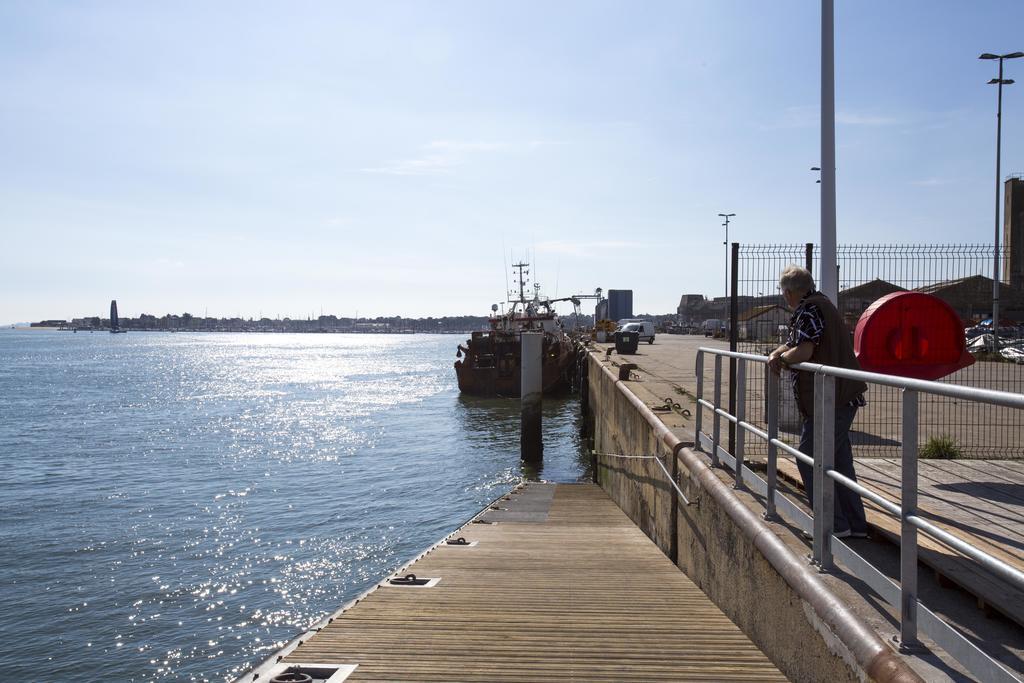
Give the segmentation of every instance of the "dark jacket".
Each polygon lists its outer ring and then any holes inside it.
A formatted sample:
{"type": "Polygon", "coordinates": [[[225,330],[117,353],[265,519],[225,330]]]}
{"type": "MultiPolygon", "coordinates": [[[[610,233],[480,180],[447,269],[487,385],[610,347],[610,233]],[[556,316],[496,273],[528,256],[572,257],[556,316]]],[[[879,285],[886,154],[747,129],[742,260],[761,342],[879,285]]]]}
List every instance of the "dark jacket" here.
{"type": "MultiPolygon", "coordinates": [[[[815,304],[821,315],[824,327],[821,338],[808,362],[812,363],[857,370],[861,369],[853,349],[852,338],[835,306],[822,292],[812,292],[803,301],[815,304]]],[[[802,371],[797,373],[797,394],[800,411],[806,417],[813,416],[814,378],[813,373],[802,371]]],[[[865,392],[868,388],[865,382],[837,378],[835,386],[835,406],[840,407],[846,405],[865,392]]]]}

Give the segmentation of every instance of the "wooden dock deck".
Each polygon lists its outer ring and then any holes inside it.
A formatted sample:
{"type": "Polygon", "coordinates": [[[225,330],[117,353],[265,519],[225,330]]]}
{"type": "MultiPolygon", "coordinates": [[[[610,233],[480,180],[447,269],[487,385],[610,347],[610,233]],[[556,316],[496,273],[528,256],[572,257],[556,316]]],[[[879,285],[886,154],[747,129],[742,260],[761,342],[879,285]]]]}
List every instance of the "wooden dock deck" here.
{"type": "MultiPolygon", "coordinates": [[[[1024,572],[1024,463],[1017,461],[926,461],[919,462],[919,513],[938,526],[1024,572]]],[[[921,536],[921,560],[944,579],[960,585],[977,597],[980,607],[997,610],[1024,627],[1024,592],[935,541],[921,536]]],[[[901,468],[899,460],[864,457],[856,462],[858,478],[864,485],[893,500],[899,500],[901,468]]],[[[899,538],[899,522],[868,502],[869,520],[875,528],[895,540],[899,538]]]]}
{"type": "Polygon", "coordinates": [[[600,488],[590,484],[530,484],[507,497],[477,519],[495,523],[471,523],[456,533],[476,546],[437,546],[401,573],[441,579],[434,587],[396,587],[385,582],[286,656],[284,661],[358,665],[347,681],[655,681],[716,680],[749,681],[786,680],[764,654],[625,516],[600,488]]]}

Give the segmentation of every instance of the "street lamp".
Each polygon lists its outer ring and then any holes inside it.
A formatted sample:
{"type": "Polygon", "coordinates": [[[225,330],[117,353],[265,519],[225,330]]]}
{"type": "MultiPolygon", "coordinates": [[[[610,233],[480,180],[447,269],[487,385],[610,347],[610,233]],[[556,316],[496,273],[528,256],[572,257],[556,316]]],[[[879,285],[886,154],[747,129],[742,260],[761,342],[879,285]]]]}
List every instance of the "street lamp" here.
{"type": "Polygon", "coordinates": [[[728,245],[728,235],[729,219],[735,216],[735,213],[719,213],[718,216],[722,217],[726,220],[723,224],[725,228],[725,241],[722,243],[726,246],[725,253],[725,296],[729,297],[728,278],[729,250],[728,245]]]}
{"type": "MultiPolygon", "coordinates": [[[[816,167],[811,167],[810,170],[813,171],[820,172],[820,167],[814,166],[816,167]]],[[[822,183],[820,178],[815,181],[818,184],[822,183]]]]}
{"type": "Polygon", "coordinates": [[[1015,83],[1013,79],[1003,79],[1003,60],[1024,57],[1024,53],[1020,51],[1001,55],[986,53],[980,54],[979,59],[988,60],[999,60],[998,78],[991,79],[988,83],[998,85],[997,114],[996,178],[995,209],[994,250],[993,261],[993,296],[992,313],[993,351],[999,352],[998,334],[999,322],[1000,268],[999,258],[1001,189],[1000,185],[1001,139],[1001,116],[1002,86],[1015,83]]]}

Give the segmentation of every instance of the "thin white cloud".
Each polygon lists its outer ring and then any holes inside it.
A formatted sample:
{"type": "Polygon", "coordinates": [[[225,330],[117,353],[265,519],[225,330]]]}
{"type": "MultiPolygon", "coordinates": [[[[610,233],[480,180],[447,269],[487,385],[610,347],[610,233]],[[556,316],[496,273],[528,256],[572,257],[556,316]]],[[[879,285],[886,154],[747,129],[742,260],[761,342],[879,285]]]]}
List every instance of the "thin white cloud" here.
{"type": "Polygon", "coordinates": [[[468,162],[473,156],[509,152],[520,150],[533,150],[541,147],[568,144],[560,141],[532,140],[524,142],[490,141],[470,141],[442,139],[432,141],[422,146],[420,155],[413,158],[388,162],[380,166],[360,169],[365,173],[371,173],[395,175],[440,175],[452,173],[455,168],[468,162]]]}
{"type": "Polygon", "coordinates": [[[937,187],[952,184],[954,181],[950,179],[936,178],[929,178],[911,181],[909,184],[920,187],[937,187]]]}
{"type": "MultiPolygon", "coordinates": [[[[763,124],[761,128],[768,129],[813,128],[819,127],[820,117],[820,106],[790,106],[783,110],[780,117],[776,121],[763,124]]],[[[845,110],[836,112],[836,123],[840,125],[853,126],[891,126],[906,123],[906,121],[897,117],[880,115],[845,110]]]]}
{"type": "Polygon", "coordinates": [[[455,153],[488,152],[503,151],[510,148],[510,143],[502,142],[480,142],[449,140],[436,140],[425,145],[425,149],[439,150],[455,153]]]}
{"type": "Polygon", "coordinates": [[[579,242],[559,240],[538,243],[535,248],[538,253],[562,254],[574,256],[583,256],[590,255],[597,251],[602,251],[640,248],[646,246],[642,243],[629,241],[616,241],[612,240],[604,241],[579,242]]]}
{"type": "Polygon", "coordinates": [[[544,147],[557,146],[562,146],[570,144],[568,141],[548,140],[531,140],[526,143],[526,145],[530,150],[544,147]]]}
{"type": "Polygon", "coordinates": [[[836,115],[836,123],[843,125],[866,126],[885,126],[898,125],[905,122],[897,118],[888,116],[869,115],[853,112],[838,112],[836,115]]]}
{"type": "Polygon", "coordinates": [[[450,173],[460,162],[449,156],[441,154],[433,154],[411,159],[392,161],[378,167],[364,168],[360,170],[365,173],[405,176],[441,175],[450,173]]]}

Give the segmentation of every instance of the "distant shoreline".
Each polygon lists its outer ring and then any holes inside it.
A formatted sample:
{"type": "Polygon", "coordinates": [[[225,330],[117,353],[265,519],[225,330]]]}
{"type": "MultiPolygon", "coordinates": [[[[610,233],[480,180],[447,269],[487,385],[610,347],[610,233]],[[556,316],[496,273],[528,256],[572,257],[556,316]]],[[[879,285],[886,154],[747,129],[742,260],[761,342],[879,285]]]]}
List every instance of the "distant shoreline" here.
{"type": "MultiPolygon", "coordinates": [[[[363,331],[359,330],[249,330],[239,329],[235,330],[197,329],[137,329],[133,328],[125,332],[138,333],[189,333],[216,334],[220,333],[245,334],[354,334],[362,335],[371,334],[408,335],[471,334],[474,330],[452,330],[430,331],[424,330],[404,331],[370,330],[363,331]]],[[[79,328],[48,326],[28,326],[24,325],[14,326],[7,325],[0,328],[4,330],[49,331],[92,333],[109,333],[110,329],[98,328],[79,328]]]]}

